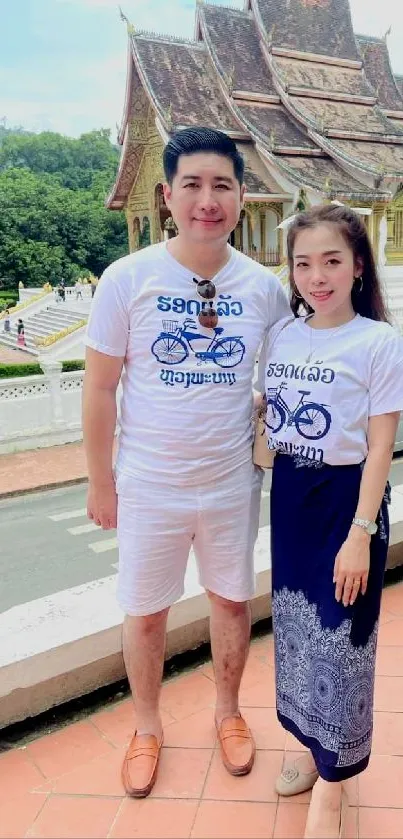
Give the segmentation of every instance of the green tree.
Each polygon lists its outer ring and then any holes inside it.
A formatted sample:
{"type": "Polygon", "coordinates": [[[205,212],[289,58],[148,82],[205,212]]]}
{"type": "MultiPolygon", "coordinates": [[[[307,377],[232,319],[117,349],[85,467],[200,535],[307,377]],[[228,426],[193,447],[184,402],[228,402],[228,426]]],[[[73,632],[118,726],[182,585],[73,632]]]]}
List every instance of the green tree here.
{"type": "Polygon", "coordinates": [[[15,288],[21,279],[26,285],[41,285],[47,281],[58,283],[63,276],[69,282],[84,273],[100,274],[108,264],[127,252],[127,233],[124,213],[107,211],[105,200],[113,182],[118,164],[119,152],[110,142],[109,131],[102,130],[85,134],[77,140],[49,132],[37,135],[20,132],[7,132],[0,135],[0,288],[15,288]]]}

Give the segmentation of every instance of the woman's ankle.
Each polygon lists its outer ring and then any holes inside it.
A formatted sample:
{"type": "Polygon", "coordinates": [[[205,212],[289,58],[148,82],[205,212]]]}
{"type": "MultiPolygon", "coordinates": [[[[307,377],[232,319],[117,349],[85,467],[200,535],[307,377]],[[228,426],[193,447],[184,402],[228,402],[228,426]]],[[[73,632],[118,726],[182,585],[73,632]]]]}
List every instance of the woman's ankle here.
{"type": "Polygon", "coordinates": [[[336,809],[340,807],[340,803],[342,790],[342,786],[341,782],[329,782],[320,777],[319,777],[314,787],[315,796],[320,796],[321,800],[325,803],[327,807],[336,809]]]}

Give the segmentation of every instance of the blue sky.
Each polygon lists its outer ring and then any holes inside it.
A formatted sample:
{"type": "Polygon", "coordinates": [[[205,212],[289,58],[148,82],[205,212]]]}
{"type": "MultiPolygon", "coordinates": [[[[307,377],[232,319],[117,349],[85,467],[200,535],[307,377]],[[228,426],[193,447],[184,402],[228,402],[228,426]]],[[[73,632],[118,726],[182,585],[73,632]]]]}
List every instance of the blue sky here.
{"type": "MultiPolygon", "coordinates": [[[[111,127],[113,140],[122,116],[126,73],[126,29],[120,18],[117,0],[0,0],[1,23],[0,40],[0,119],[5,117],[9,126],[21,125],[30,130],[53,130],[73,136],[94,128],[111,127]]],[[[122,9],[137,29],[144,29],[188,37],[194,36],[195,0],[121,0],[122,9]]],[[[389,45],[394,72],[403,74],[403,3],[398,0],[382,0],[381,4],[372,0],[350,0],[355,31],[380,36],[392,25],[389,45]]],[[[243,8],[243,0],[222,0],[222,4],[243,8]]]]}

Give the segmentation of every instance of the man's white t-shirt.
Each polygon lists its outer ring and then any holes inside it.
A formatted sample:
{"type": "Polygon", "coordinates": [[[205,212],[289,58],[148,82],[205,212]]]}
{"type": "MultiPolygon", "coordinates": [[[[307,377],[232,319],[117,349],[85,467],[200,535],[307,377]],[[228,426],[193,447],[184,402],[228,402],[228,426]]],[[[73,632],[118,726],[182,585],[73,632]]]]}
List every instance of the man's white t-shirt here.
{"type": "Polygon", "coordinates": [[[268,339],[266,372],[264,388],[267,400],[267,425],[269,448],[312,462],[339,465],[362,463],[368,452],[367,439],[368,419],[373,416],[403,410],[403,339],[390,325],[356,315],[351,321],[336,329],[313,329],[304,318],[286,319],[271,330],[268,339]]]}
{"type": "Polygon", "coordinates": [[[171,256],[164,242],[129,255],[112,264],[104,273],[93,300],[87,331],[86,344],[104,354],[125,358],[123,374],[119,445],[116,467],[118,472],[157,481],[180,485],[214,481],[251,458],[252,384],[256,354],[270,327],[290,312],[284,290],[275,275],[240,252],[229,247],[229,260],[213,280],[217,290],[216,305],[220,317],[216,330],[201,328],[197,316],[203,303],[193,280],[194,275],[171,256]]]}

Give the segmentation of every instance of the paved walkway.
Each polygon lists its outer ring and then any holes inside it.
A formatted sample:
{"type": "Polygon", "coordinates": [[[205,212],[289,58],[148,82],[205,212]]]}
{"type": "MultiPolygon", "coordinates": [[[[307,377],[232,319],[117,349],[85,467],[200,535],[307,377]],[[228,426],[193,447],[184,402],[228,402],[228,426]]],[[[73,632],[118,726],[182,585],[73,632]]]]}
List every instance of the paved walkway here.
{"type": "MultiPolygon", "coordinates": [[[[0,363],[10,364],[33,363],[37,361],[36,357],[30,353],[20,350],[16,348],[14,349],[0,344],[0,363]]],[[[1,323],[0,328],[1,330],[1,323]]]]}
{"type": "Polygon", "coordinates": [[[87,476],[86,461],[82,442],[79,442],[4,455],[0,455],[0,497],[14,493],[40,489],[78,480],[82,480],[87,476]]]}
{"type": "MultiPolygon", "coordinates": [[[[255,734],[258,749],[256,763],[252,773],[245,778],[232,778],[222,766],[215,740],[213,725],[214,679],[211,665],[207,664],[165,682],[162,691],[162,701],[165,742],[156,786],[148,799],[135,801],[125,797],[120,783],[120,765],[134,726],[130,700],[110,703],[97,713],[0,755],[0,837],[33,837],[45,839],[124,839],[152,837],[156,839],[281,839],[302,837],[308,807],[309,793],[290,800],[279,800],[273,789],[273,782],[282,765],[286,751],[291,753],[301,749],[297,741],[283,732],[276,719],[274,703],[273,639],[269,636],[253,641],[241,692],[241,705],[255,734]]],[[[403,582],[384,590],[377,665],[373,753],[369,769],[359,779],[348,784],[350,805],[343,836],[364,839],[402,839],[403,828],[403,582]]]]}

